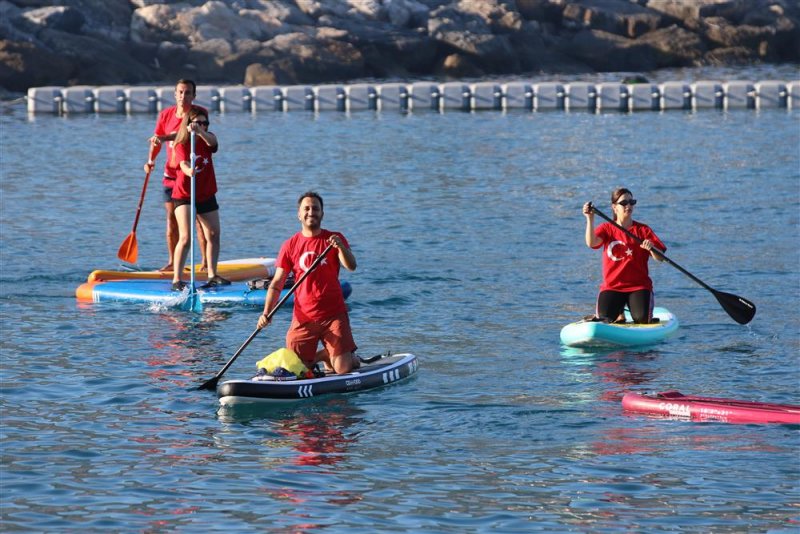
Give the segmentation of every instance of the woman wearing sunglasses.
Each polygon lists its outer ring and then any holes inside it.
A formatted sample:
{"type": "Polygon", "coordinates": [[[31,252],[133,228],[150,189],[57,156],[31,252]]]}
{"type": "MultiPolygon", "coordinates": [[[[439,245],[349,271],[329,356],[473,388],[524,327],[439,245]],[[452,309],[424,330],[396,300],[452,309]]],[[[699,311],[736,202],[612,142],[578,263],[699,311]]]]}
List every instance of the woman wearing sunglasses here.
{"type": "Polygon", "coordinates": [[[181,278],[190,244],[191,218],[191,175],[195,173],[195,198],[196,214],[207,243],[204,253],[208,263],[208,283],[203,287],[214,287],[231,283],[217,274],[217,269],[220,247],[220,229],[219,208],[215,195],[217,187],[212,157],[212,152],[216,151],[218,144],[216,136],[208,131],[209,121],[207,110],[198,106],[192,106],[185,116],[175,137],[172,156],[179,167],[172,195],[179,232],[179,236],[174,255],[175,264],[172,287],[173,291],[181,291],[185,285],[181,278]],[[194,170],[191,161],[191,132],[196,133],[195,150],[196,156],[194,170]]]}
{"type": "Polygon", "coordinates": [[[642,240],[641,244],[607,221],[594,228],[594,214],[589,201],[583,207],[583,213],[586,218],[585,240],[588,247],[595,249],[603,247],[604,253],[602,258],[603,272],[603,279],[597,301],[595,320],[606,320],[618,322],[625,322],[623,311],[627,304],[634,322],[646,324],[651,322],[654,304],[653,287],[648,270],[648,261],[651,256],[658,261],[664,261],[658,251],[665,252],[667,248],[649,226],[633,220],[633,213],[636,202],[630,190],[618,187],[611,195],[613,218],[615,222],[642,240]]]}

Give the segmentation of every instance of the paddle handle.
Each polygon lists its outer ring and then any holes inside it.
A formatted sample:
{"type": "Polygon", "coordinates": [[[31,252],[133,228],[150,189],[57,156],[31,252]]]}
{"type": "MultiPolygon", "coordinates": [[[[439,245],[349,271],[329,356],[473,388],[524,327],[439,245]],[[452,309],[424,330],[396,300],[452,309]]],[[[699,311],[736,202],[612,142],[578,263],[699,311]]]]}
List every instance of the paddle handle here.
{"type": "MultiPolygon", "coordinates": [[[[299,286],[324,258],[333,246],[333,244],[329,244],[319,256],[315,260],[308,269],[295,283],[290,289],[267,314],[267,319],[270,320],[274,314],[286,301],[295,291],[299,286]]],[[[215,389],[218,382],[222,376],[234,362],[242,352],[256,336],[261,330],[261,328],[256,328],[225,365],[213,378],[201,385],[198,389],[215,389]]]]}
{"type": "MultiPolygon", "coordinates": [[[[656,248],[655,250],[657,254],[663,258],[663,260],[667,262],[706,289],[713,292],[716,291],[698,278],[666,256],[665,254],[656,248]]],[[[593,205],[590,205],[592,211],[622,231],[640,244],[644,241],[607,216],[593,205]]]]}
{"type": "Polygon", "coordinates": [[[145,178],[138,205],[132,229],[134,233],[137,227],[145,196],[146,190],[147,188],[152,167],[151,166],[151,170],[147,172],[145,178]]]}

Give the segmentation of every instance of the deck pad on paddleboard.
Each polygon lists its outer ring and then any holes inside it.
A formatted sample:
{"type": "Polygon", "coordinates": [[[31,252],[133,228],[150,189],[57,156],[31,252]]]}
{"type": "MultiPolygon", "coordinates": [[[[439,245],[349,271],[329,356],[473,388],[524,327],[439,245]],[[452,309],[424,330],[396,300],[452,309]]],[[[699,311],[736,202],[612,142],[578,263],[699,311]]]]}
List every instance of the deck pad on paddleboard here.
{"type": "Polygon", "coordinates": [[[416,356],[409,353],[385,356],[373,363],[364,364],[357,370],[342,375],[332,374],[323,377],[285,381],[239,380],[232,380],[224,382],[218,386],[217,393],[220,404],[228,406],[254,403],[295,401],[317,397],[329,394],[356,392],[375,388],[400,381],[407,378],[416,372],[418,365],[416,356]]]}
{"type": "MultiPolygon", "coordinates": [[[[138,279],[136,280],[120,280],[87,282],[79,286],[76,290],[76,298],[81,302],[100,302],[123,301],[162,304],[168,306],[177,305],[184,300],[188,294],[188,288],[182,292],[172,291],[170,280],[158,280],[138,279]]],[[[201,303],[208,304],[231,305],[235,304],[254,305],[264,305],[266,294],[266,289],[254,289],[246,282],[234,282],[229,285],[205,289],[201,284],[196,284],[197,290],[201,303]]],[[[347,299],[352,291],[351,285],[346,281],[340,281],[345,299],[347,299]]],[[[289,288],[285,288],[281,294],[281,298],[288,292],[289,288]]],[[[287,304],[291,304],[293,300],[293,295],[288,299],[287,304]]]]}
{"type": "MultiPolygon", "coordinates": [[[[273,277],[275,270],[275,258],[260,257],[218,261],[218,274],[222,277],[232,281],[245,281],[273,277]]],[[[87,282],[99,281],[144,279],[149,280],[172,280],[173,271],[144,270],[94,270],[88,275],[87,282]]],[[[204,282],[209,278],[206,271],[200,271],[201,265],[197,264],[195,268],[195,276],[196,280],[204,282]]],[[[183,269],[186,277],[190,271],[188,266],[183,269]]]]}
{"type": "Polygon", "coordinates": [[[649,324],[633,324],[630,314],[626,309],[627,323],[618,324],[590,321],[580,321],[571,323],[563,327],[560,334],[561,341],[565,345],[573,347],[596,348],[608,348],[647,345],[660,342],[676,332],[679,325],[677,318],[665,308],[655,307],[652,316],[660,321],[649,324]]]}
{"type": "Polygon", "coordinates": [[[800,406],[784,404],[748,401],[733,399],[684,395],[676,391],[670,391],[654,394],[626,393],[621,400],[624,412],[643,414],[661,418],[678,419],[696,421],[738,423],[771,423],[800,424],[800,406]]]}

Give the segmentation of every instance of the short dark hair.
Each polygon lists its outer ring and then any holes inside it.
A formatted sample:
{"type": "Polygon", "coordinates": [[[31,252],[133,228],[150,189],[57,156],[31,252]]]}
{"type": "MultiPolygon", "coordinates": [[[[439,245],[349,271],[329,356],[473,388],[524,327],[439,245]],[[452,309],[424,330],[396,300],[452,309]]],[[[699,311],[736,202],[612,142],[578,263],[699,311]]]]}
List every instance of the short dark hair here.
{"type": "Polygon", "coordinates": [[[187,79],[182,79],[184,78],[180,79],[176,82],[176,86],[182,84],[191,86],[193,95],[196,95],[196,84],[193,80],[187,79]]]}
{"type": "Polygon", "coordinates": [[[320,208],[324,211],[324,203],[322,198],[317,192],[311,191],[307,191],[300,196],[297,203],[299,208],[304,198],[314,198],[318,200],[320,204],[320,208]]]}

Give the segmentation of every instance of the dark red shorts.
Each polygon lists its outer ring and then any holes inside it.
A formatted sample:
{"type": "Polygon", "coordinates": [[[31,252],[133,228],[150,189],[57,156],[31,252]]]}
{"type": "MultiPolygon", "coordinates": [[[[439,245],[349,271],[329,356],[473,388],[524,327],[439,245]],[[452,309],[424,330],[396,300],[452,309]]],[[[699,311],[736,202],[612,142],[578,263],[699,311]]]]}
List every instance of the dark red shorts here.
{"type": "Polygon", "coordinates": [[[326,320],[300,323],[293,319],[286,336],[286,347],[294,351],[304,362],[307,367],[311,368],[316,362],[317,347],[320,341],[330,356],[336,356],[355,351],[357,347],[354,341],[347,312],[326,320]]]}

